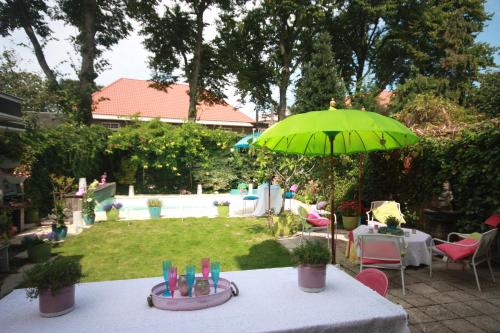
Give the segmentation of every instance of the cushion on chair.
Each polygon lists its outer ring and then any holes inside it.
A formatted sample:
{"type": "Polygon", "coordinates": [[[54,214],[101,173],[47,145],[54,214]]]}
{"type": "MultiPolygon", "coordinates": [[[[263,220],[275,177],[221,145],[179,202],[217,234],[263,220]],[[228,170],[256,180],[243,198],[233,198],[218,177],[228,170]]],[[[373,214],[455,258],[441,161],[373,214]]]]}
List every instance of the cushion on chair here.
{"type": "Polygon", "coordinates": [[[397,218],[401,224],[406,222],[402,216],[395,201],[388,201],[378,207],[373,209],[373,215],[376,220],[382,223],[385,223],[385,221],[389,216],[393,216],[397,218]]]}
{"type": "Polygon", "coordinates": [[[249,195],[247,196],[246,196],[242,199],[245,200],[258,200],[258,196],[249,195]]]}
{"type": "Polygon", "coordinates": [[[322,227],[326,226],[330,224],[330,220],[327,218],[322,217],[316,212],[312,212],[308,214],[307,218],[307,222],[316,227],[322,227]]]}
{"type": "Polygon", "coordinates": [[[465,239],[452,243],[445,243],[437,245],[436,248],[442,252],[455,261],[461,260],[470,256],[475,252],[479,243],[477,240],[471,239],[465,239]],[[459,246],[454,244],[469,245],[476,245],[474,246],[467,247],[459,246]]]}

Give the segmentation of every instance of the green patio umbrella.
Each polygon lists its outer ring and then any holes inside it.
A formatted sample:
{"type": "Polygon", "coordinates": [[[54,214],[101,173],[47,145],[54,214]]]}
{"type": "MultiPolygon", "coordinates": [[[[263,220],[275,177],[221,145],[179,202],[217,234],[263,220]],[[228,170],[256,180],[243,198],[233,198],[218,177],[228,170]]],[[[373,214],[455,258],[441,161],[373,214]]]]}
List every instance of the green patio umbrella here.
{"type": "MultiPolygon", "coordinates": [[[[359,153],[388,150],[401,148],[418,142],[419,138],[409,129],[394,119],[372,112],[350,109],[331,109],[322,111],[314,111],[291,116],[267,129],[257,140],[254,144],[274,151],[292,154],[299,154],[311,156],[330,156],[332,173],[334,166],[334,155],[359,153]]],[[[332,245],[332,262],[335,263],[335,233],[332,214],[332,235],[331,239],[332,245]]],[[[330,202],[332,213],[334,204],[334,184],[332,180],[332,190],[330,202]]]]}

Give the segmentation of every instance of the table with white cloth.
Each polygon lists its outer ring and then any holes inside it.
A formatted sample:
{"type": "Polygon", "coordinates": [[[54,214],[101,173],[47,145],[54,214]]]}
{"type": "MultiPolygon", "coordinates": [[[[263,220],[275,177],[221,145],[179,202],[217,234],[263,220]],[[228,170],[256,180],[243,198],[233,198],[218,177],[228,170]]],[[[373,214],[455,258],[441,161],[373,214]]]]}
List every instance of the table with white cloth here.
{"type": "MultiPolygon", "coordinates": [[[[406,266],[418,266],[422,264],[429,265],[431,262],[431,257],[429,251],[429,246],[432,238],[430,235],[418,230],[414,234],[410,228],[402,228],[405,233],[409,234],[409,238],[405,235],[404,239],[407,246],[403,259],[403,264],[406,266]]],[[[387,225],[376,222],[369,222],[369,225],[361,225],[353,230],[353,237],[356,245],[360,235],[370,235],[369,228],[374,228],[375,225],[382,227],[387,225]]],[[[359,249],[357,246],[358,255],[359,257],[359,249]]],[[[374,229],[374,234],[376,233],[374,229]]]]}
{"type": "MultiPolygon", "coordinates": [[[[269,184],[262,184],[258,186],[257,191],[258,200],[255,209],[253,213],[254,216],[264,216],[269,208],[269,184]]],[[[270,208],[273,209],[275,214],[279,214],[282,208],[283,204],[283,191],[279,185],[271,185],[270,196],[270,208]]]]}
{"type": "Polygon", "coordinates": [[[27,301],[24,289],[15,290],[0,301],[0,332],[5,333],[50,333],[69,332],[73,333],[150,332],[205,332],[230,333],[243,332],[358,332],[408,332],[407,314],[401,306],[390,301],[333,266],[329,265],[325,291],[318,293],[307,293],[300,290],[297,284],[297,270],[292,267],[231,272],[222,272],[220,276],[236,283],[241,293],[220,306],[194,311],[168,311],[148,307],[146,300],[152,287],[162,281],[161,277],[78,284],[76,288],[76,305],[73,311],[63,316],[51,318],[41,318],[38,312],[38,301],[27,301]]]}

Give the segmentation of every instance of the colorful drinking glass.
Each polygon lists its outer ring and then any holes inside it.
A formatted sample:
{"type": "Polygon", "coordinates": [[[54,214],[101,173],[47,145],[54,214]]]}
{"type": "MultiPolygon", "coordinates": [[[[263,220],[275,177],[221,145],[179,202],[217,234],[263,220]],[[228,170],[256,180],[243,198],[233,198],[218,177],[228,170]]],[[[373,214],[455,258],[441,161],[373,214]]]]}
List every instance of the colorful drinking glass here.
{"type": "Polygon", "coordinates": [[[202,270],[202,274],[204,279],[207,279],[209,275],[210,267],[210,259],[208,258],[203,258],[201,262],[202,270]]]}
{"type": "Polygon", "coordinates": [[[192,289],[194,285],[195,279],[195,266],[193,265],[189,265],[187,266],[186,267],[186,280],[188,288],[189,296],[192,297],[192,289]]]}
{"type": "Polygon", "coordinates": [[[211,276],[214,284],[214,288],[216,294],[217,292],[217,285],[219,280],[220,272],[220,262],[216,261],[218,262],[213,262],[211,265],[211,276]]]}
{"type": "Polygon", "coordinates": [[[163,276],[165,281],[166,289],[164,293],[163,292],[163,296],[171,296],[169,285],[168,281],[169,271],[172,265],[172,261],[170,260],[163,260],[162,262],[162,266],[163,276]]]}
{"type": "Polygon", "coordinates": [[[177,282],[177,268],[175,267],[171,267],[168,274],[168,282],[170,289],[172,298],[174,298],[174,294],[177,282]]]}

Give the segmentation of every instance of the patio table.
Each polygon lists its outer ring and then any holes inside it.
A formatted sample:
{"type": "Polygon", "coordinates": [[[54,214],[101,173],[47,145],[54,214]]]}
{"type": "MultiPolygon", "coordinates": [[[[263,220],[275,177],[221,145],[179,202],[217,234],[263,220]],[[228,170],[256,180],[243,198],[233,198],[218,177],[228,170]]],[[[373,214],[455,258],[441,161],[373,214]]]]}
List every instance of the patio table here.
{"type": "MultiPolygon", "coordinates": [[[[429,247],[432,237],[428,234],[418,230],[417,229],[415,234],[412,233],[412,229],[402,228],[402,230],[409,233],[409,237],[405,237],[405,241],[407,245],[403,259],[403,264],[406,266],[418,266],[422,264],[429,265],[431,261],[431,257],[429,253],[429,247]]],[[[360,235],[365,234],[369,234],[369,228],[374,226],[376,224],[380,226],[385,226],[384,224],[376,222],[370,222],[369,225],[361,225],[353,230],[353,237],[356,245],[360,235]]],[[[358,255],[360,254],[358,248],[358,255]]]]}
{"type": "Polygon", "coordinates": [[[152,278],[86,283],[79,284],[76,289],[76,308],[64,316],[47,319],[38,315],[38,302],[28,302],[22,289],[17,289],[0,301],[0,329],[2,333],[35,332],[39,333],[78,332],[255,332],[388,332],[409,332],[407,324],[407,314],[402,307],[389,301],[342,271],[329,265],[328,269],[326,291],[319,293],[306,293],[298,289],[296,269],[290,267],[232,272],[222,272],[221,276],[236,283],[240,291],[240,295],[217,307],[194,311],[176,312],[147,307],[146,299],[154,285],[161,282],[162,278],[152,278]]]}

